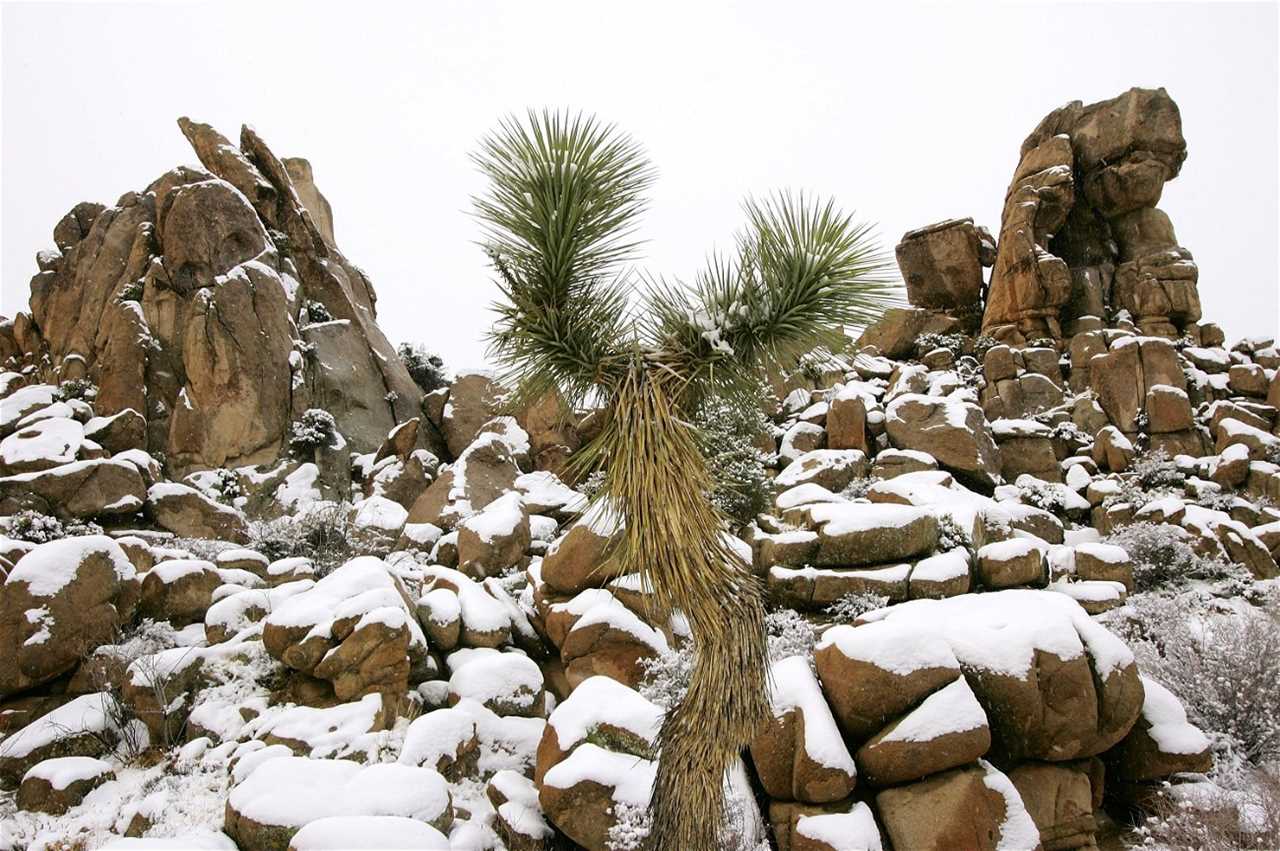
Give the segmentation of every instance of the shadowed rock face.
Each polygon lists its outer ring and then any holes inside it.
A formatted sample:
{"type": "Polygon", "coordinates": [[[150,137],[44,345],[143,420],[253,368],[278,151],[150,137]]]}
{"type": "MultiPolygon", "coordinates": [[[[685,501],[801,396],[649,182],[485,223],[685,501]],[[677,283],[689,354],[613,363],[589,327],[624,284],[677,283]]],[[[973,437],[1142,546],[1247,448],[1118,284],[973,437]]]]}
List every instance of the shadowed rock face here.
{"type": "MultiPolygon", "coordinates": [[[[131,408],[146,418],[146,449],[164,453],[171,472],[269,462],[286,446],[290,423],[311,406],[329,409],[353,451],[375,451],[389,430],[421,413],[422,395],[376,323],[376,297],[369,279],[335,247],[331,207],[316,186],[307,160],[279,160],[252,129],[244,127],[238,147],[210,127],[184,118],[178,122],[204,168],[177,166],[139,192],[128,192],[113,205],[79,204],[54,227],[56,249],[41,252],[32,290],[30,319],[23,319],[25,347],[47,352],[50,380],[86,376],[99,386],[98,412],[107,416],[131,408]],[[333,321],[315,322],[326,310],[333,321]]],[[[420,445],[440,450],[433,427],[420,429],[420,445]]]]}
{"type": "Polygon", "coordinates": [[[1062,323],[1083,316],[1104,316],[1107,310],[1127,310],[1143,333],[1174,336],[1202,316],[1197,291],[1198,270],[1189,252],[1178,244],[1169,218],[1157,208],[1165,182],[1176,177],[1187,154],[1177,106],[1165,91],[1134,88],[1116,98],[1089,105],[1074,101],[1048,114],[1021,146],[1020,161],[1006,196],[997,252],[983,322],[984,332],[1016,344],[1036,338],[1062,338],[1062,323]]]}

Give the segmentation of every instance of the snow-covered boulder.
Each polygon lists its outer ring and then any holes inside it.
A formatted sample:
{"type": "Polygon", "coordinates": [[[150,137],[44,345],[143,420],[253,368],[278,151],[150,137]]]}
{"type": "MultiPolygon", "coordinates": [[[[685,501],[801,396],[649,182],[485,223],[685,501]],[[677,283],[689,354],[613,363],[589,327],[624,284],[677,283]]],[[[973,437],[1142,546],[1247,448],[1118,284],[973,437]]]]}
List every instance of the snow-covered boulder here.
{"type": "Polygon", "coordinates": [[[465,699],[475,700],[500,716],[538,717],[545,714],[545,698],[543,673],[537,664],[523,653],[513,652],[497,652],[479,657],[454,670],[449,680],[449,703],[455,704],[465,699]]]}
{"type": "Polygon", "coordinates": [[[439,475],[414,503],[407,518],[410,523],[431,523],[446,529],[453,529],[457,523],[486,506],[512,489],[521,472],[510,446],[500,435],[485,432],[474,439],[451,465],[441,471],[439,475]]]}
{"type": "Polygon", "coordinates": [[[0,470],[10,474],[44,470],[77,460],[86,442],[84,426],[79,422],[69,417],[49,417],[25,426],[0,441],[0,470]]]}
{"type": "Polygon", "coordinates": [[[886,409],[886,431],[894,447],[922,451],[936,459],[940,465],[964,480],[982,488],[990,488],[1001,481],[1000,453],[981,408],[974,404],[950,397],[940,398],[914,394],[906,394],[895,399],[886,409]]]}
{"type": "Polygon", "coordinates": [[[1043,542],[1032,538],[1014,538],[988,544],[978,549],[976,555],[976,576],[986,588],[993,590],[1031,585],[1043,585],[1047,579],[1046,557],[1047,547],[1043,542]]]}
{"type": "Polygon", "coordinates": [[[856,566],[889,563],[929,554],[937,547],[939,533],[937,519],[931,511],[909,506],[859,503],[823,503],[796,509],[808,527],[818,533],[818,545],[813,564],[821,566],[856,566]]]}
{"type": "Polygon", "coordinates": [[[244,543],[248,542],[248,527],[244,515],[233,507],[219,503],[192,487],[172,482],[162,482],[151,486],[146,493],[146,513],[158,526],[181,537],[208,538],[244,543]]]}
{"type": "Polygon", "coordinates": [[[101,759],[83,756],[67,756],[44,760],[27,771],[23,777],[17,793],[17,802],[20,809],[58,815],[79,804],[89,792],[106,782],[115,778],[115,773],[111,764],[101,759]]]}
{"type": "Polygon", "coordinates": [[[1164,686],[1149,677],[1143,676],[1144,698],[1140,716],[1130,732],[1106,758],[1117,778],[1129,782],[1158,780],[1180,772],[1206,773],[1212,766],[1211,743],[1205,734],[1187,720],[1186,712],[1178,698],[1164,686]]]}
{"type": "Polygon", "coordinates": [[[961,677],[930,695],[910,712],[891,723],[858,749],[856,759],[860,774],[871,785],[880,787],[897,785],[970,763],[987,753],[992,742],[986,715],[965,679],[961,677]]]}
{"type": "Polygon", "coordinates": [[[1040,836],[1016,789],[1006,776],[984,760],[976,766],[953,769],[910,784],[883,790],[876,795],[876,809],[893,848],[908,849],[944,849],[960,845],[984,849],[1034,849],[1040,847],[1040,836]]]}
{"type": "Polygon", "coordinates": [[[778,489],[786,489],[809,483],[814,483],[838,493],[853,480],[867,475],[868,463],[864,452],[854,449],[819,449],[805,453],[789,464],[775,477],[774,484],[778,489]]]}
{"type": "Polygon", "coordinates": [[[356,816],[332,816],[318,819],[307,824],[292,837],[287,851],[410,851],[414,849],[449,848],[449,839],[441,831],[418,819],[391,815],[360,815],[356,816]]]}
{"type": "Polygon", "coordinates": [[[805,659],[797,655],[772,663],[770,675],[770,697],[773,716],[767,728],[753,739],[750,746],[751,759],[763,786],[771,798],[816,803],[836,801],[851,794],[856,784],[857,772],[853,758],[846,747],[817,680],[805,659]]]}
{"type": "Polygon", "coordinates": [[[136,514],[142,508],[147,491],[143,476],[135,464],[116,458],[79,460],[35,472],[23,473],[0,478],[0,511],[6,506],[17,508],[32,508],[62,517],[106,517],[136,514]]]}
{"type": "Polygon", "coordinates": [[[381,560],[369,556],[352,559],[316,583],[313,587],[288,598],[263,621],[262,641],[270,654],[292,669],[331,682],[337,699],[345,701],[378,691],[397,696],[406,692],[410,671],[425,660],[428,648],[406,588],[381,560]]]}
{"type": "Polygon", "coordinates": [[[17,785],[29,770],[48,759],[74,756],[97,757],[105,755],[119,734],[114,719],[118,716],[109,694],[95,693],[76,697],[11,734],[0,742],[0,774],[10,785],[17,785]]]}
{"type": "Polygon", "coordinates": [[[567,532],[551,544],[542,562],[541,578],[553,591],[564,594],[575,594],[587,588],[601,586],[619,575],[619,565],[608,557],[612,547],[623,529],[621,516],[604,499],[593,504],[581,518],[571,526],[567,532]]]}
{"type": "Polygon", "coordinates": [[[454,820],[450,793],[443,777],[433,770],[396,764],[361,765],[347,760],[318,760],[301,757],[281,757],[263,762],[233,787],[227,800],[224,829],[240,846],[269,851],[286,851],[295,834],[307,825],[325,818],[344,816],[398,816],[424,822],[439,831],[447,831],[454,820]]]}
{"type": "Polygon", "coordinates": [[[474,700],[462,699],[452,706],[433,710],[417,718],[409,725],[398,760],[403,765],[429,767],[455,782],[463,778],[485,780],[506,769],[528,775],[533,771],[539,746],[547,722],[543,719],[514,716],[500,716],[474,700]]]}
{"type": "Polygon", "coordinates": [[[519,493],[508,493],[458,524],[458,555],[459,569],[471,576],[481,578],[500,574],[518,563],[528,549],[531,539],[528,513],[519,493]]]}
{"type": "MultiPolygon", "coordinates": [[[[938,641],[952,654],[990,721],[994,754],[1013,761],[1030,758],[1057,761],[1100,755],[1129,733],[1142,707],[1143,689],[1132,654],[1122,641],[1093,619],[1070,597],[1051,591],[1016,589],[982,594],[968,594],[944,600],[917,600],[862,615],[870,624],[904,630],[894,649],[897,654],[910,654],[916,646],[942,649],[938,641]]],[[[834,627],[846,648],[867,642],[856,637],[863,628],[834,627]]],[[[818,661],[824,684],[839,689],[840,680],[826,676],[822,666],[824,650],[820,644],[818,661]]],[[[823,639],[829,661],[834,661],[835,641],[823,639]]],[[[843,692],[829,692],[842,720],[837,699],[843,692]]]]}
{"type": "Polygon", "coordinates": [[[98,645],[109,643],[114,633],[131,619],[138,597],[138,584],[134,567],[119,544],[108,537],[99,535],[60,539],[36,546],[20,558],[0,589],[0,697],[50,681],[74,667],[98,645]]]}

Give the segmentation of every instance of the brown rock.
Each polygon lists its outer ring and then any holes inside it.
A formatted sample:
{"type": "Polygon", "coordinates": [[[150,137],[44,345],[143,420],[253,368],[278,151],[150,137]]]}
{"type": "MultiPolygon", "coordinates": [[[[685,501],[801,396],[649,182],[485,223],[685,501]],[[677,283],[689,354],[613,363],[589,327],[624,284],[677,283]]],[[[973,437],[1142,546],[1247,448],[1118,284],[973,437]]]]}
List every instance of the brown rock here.
{"type": "Polygon", "coordinates": [[[115,774],[109,763],[90,757],[71,756],[47,760],[34,766],[24,777],[18,789],[17,798],[18,807],[29,812],[39,812],[55,815],[61,815],[80,803],[89,792],[106,782],[115,779],[115,774]]]}
{"type": "Polygon", "coordinates": [[[39,545],[21,558],[4,583],[0,606],[0,696],[12,694],[49,681],[73,669],[90,651],[102,644],[110,643],[115,631],[131,619],[138,593],[134,569],[118,544],[104,536],[88,536],[63,539],[39,545]]]}
{"type": "Polygon", "coordinates": [[[449,451],[455,458],[461,455],[476,437],[483,425],[498,414],[502,389],[494,379],[483,373],[465,373],[458,376],[449,389],[448,401],[443,414],[443,428],[449,451]]]}
{"type": "Polygon", "coordinates": [[[907,358],[913,354],[917,340],[923,333],[954,333],[962,330],[962,325],[956,318],[919,308],[909,307],[905,308],[891,308],[885,311],[881,319],[866,328],[857,341],[859,348],[874,346],[883,357],[896,359],[907,358]]]}
{"type": "Polygon", "coordinates": [[[876,808],[893,847],[915,851],[945,851],[962,848],[977,851],[992,851],[1001,846],[1002,828],[1009,814],[1005,797],[985,783],[987,773],[981,766],[951,770],[908,785],[881,791],[876,795],[876,808]]]}
{"type": "Polygon", "coordinates": [[[1077,848],[1094,848],[1096,823],[1093,813],[1102,799],[1102,764],[1095,759],[1081,762],[1059,763],[1030,762],[1019,765],[1008,772],[1008,777],[1015,787],[1039,832],[1044,851],[1070,851],[1077,848]]]}
{"type": "Polygon", "coordinates": [[[73,462],[42,471],[11,476],[0,479],[0,503],[7,502],[18,507],[33,508],[63,517],[102,517],[134,514],[142,508],[147,489],[137,467],[130,463],[111,459],[96,459],[73,462]]]}
{"type": "Polygon", "coordinates": [[[929,696],[920,705],[889,725],[863,745],[857,752],[858,771],[866,782],[879,787],[898,785],[973,762],[986,753],[991,745],[991,737],[985,714],[963,676],[929,696]]]}
{"type": "Polygon", "coordinates": [[[912,305],[932,310],[951,310],[968,308],[979,303],[983,284],[980,257],[980,238],[971,218],[943,221],[906,233],[895,249],[897,260],[912,305]]]}
{"type": "Polygon", "coordinates": [[[149,517],[159,526],[182,537],[221,539],[242,543],[248,542],[248,527],[244,516],[234,508],[216,502],[193,488],[175,483],[164,482],[153,486],[147,492],[146,510],[149,517]]]}
{"type": "Polygon", "coordinates": [[[981,409],[976,406],[951,399],[914,395],[906,395],[894,400],[888,407],[886,414],[886,430],[892,444],[897,448],[923,451],[935,458],[941,466],[968,483],[988,489],[1000,481],[1000,455],[981,409]]]}

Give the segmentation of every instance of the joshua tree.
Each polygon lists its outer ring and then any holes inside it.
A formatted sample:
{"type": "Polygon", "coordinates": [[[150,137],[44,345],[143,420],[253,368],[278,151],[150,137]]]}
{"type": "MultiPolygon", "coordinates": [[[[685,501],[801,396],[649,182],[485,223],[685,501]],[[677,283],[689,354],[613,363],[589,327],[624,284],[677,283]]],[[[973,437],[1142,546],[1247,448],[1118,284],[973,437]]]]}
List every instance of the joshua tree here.
{"type": "Polygon", "coordinates": [[[598,495],[618,515],[623,532],[611,556],[648,581],[658,612],[684,612],[692,629],[696,660],[688,693],[663,722],[653,803],[652,848],[709,851],[717,847],[725,771],[770,715],[761,584],[726,544],[726,520],[706,498],[713,485],[688,417],[707,393],[732,396],[754,388],[762,370],[784,366],[818,344],[839,345],[844,326],[874,321],[897,294],[867,225],[858,225],[830,204],[786,194],[744,204],[748,222],[732,255],[713,257],[690,288],[650,279],[641,294],[626,266],[635,254],[634,227],[655,174],[636,142],[589,117],[531,112],[525,121],[509,117],[485,140],[474,159],[491,184],[473,203],[485,230],[484,245],[504,296],[490,340],[491,350],[516,390],[516,405],[556,389],[570,406],[592,401],[603,406],[603,430],[575,458],[577,472],[606,471],[598,495]]]}

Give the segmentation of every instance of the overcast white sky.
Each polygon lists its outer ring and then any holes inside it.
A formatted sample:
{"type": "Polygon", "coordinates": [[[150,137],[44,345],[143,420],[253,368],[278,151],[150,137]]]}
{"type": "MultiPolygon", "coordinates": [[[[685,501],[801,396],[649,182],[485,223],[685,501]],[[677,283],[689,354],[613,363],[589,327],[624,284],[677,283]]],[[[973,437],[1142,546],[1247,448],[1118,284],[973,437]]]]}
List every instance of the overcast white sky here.
{"type": "Polygon", "coordinates": [[[425,341],[455,366],[481,364],[493,288],[467,212],[469,196],[481,187],[467,154],[502,114],[530,106],[568,106],[598,113],[643,141],[660,172],[646,224],[646,269],[687,278],[711,248],[730,244],[743,195],[791,186],[826,193],[879,225],[888,248],[909,228],[949,217],[972,216],[994,232],[1020,143],[1044,114],[1066,101],[1106,99],[1134,85],[1166,87],[1180,106],[1190,154],[1181,176],[1166,187],[1162,205],[1199,264],[1205,316],[1225,326],[1229,337],[1276,333],[1278,325],[1277,4],[1027,4],[1023,5],[875,3],[563,2],[353,3],[7,4],[3,7],[0,314],[24,309],[36,250],[50,245],[55,222],[80,199],[110,203],[179,163],[196,162],[174,120],[185,113],[237,139],[240,123],[252,123],[280,156],[306,156],[333,207],[338,244],[376,283],[380,320],[391,339],[425,341]]]}

